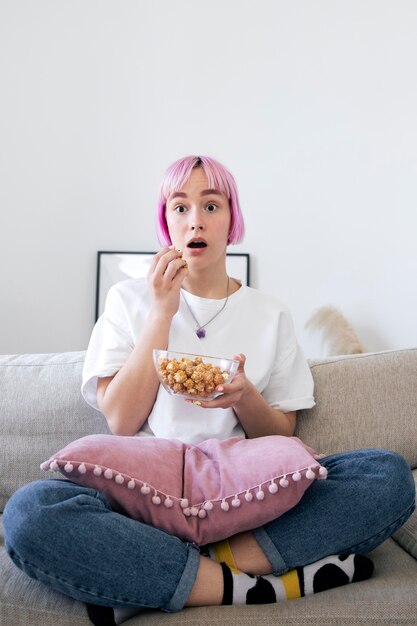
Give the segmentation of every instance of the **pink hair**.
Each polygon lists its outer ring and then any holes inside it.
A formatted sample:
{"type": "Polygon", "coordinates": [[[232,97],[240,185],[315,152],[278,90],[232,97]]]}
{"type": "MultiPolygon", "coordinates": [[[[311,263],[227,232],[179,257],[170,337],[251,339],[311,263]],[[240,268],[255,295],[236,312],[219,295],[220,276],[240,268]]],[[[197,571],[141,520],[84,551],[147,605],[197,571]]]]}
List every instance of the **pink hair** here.
{"type": "Polygon", "coordinates": [[[224,193],[229,200],[231,215],[231,220],[228,239],[228,243],[235,244],[242,242],[244,234],[244,222],[240,207],[236,183],[231,173],[220,163],[211,157],[201,156],[190,156],[179,159],[167,169],[160,185],[158,201],[157,226],[158,241],[162,245],[171,245],[171,239],[166,220],[166,203],[170,194],[181,189],[189,178],[193,169],[200,166],[206,174],[209,187],[224,193]]]}

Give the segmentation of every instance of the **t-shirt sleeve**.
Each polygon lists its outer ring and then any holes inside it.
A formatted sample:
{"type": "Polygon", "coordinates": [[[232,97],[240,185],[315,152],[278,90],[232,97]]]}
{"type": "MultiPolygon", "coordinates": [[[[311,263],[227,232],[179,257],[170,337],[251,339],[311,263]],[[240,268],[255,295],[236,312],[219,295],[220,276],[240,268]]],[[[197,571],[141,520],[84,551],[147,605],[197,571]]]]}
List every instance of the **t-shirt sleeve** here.
{"type": "Polygon", "coordinates": [[[111,376],[117,373],[127,360],[134,347],[134,343],[129,329],[121,300],[116,286],[112,286],[108,293],[104,312],[97,322],[93,330],[87,350],[83,369],[81,393],[88,404],[97,410],[100,410],[97,403],[97,384],[98,378],[111,376]]]}
{"type": "Polygon", "coordinates": [[[280,314],[275,362],[269,381],[263,392],[264,399],[273,407],[285,412],[311,408],[315,405],[314,396],[314,383],[310,368],[300,346],[297,341],[291,316],[287,310],[283,310],[280,314]]]}

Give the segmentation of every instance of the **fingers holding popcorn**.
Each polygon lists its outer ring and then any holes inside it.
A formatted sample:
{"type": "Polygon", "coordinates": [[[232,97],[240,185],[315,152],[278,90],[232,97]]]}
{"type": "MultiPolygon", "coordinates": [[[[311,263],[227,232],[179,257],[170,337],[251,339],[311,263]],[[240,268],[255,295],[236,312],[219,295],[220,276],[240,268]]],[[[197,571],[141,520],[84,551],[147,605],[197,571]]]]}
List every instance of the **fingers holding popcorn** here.
{"type": "Polygon", "coordinates": [[[172,246],[161,249],[156,255],[152,261],[148,274],[148,280],[150,285],[153,303],[156,313],[169,315],[173,315],[178,311],[181,285],[188,271],[185,267],[185,261],[182,257],[182,253],[172,246]]]}
{"type": "Polygon", "coordinates": [[[183,273],[181,270],[186,269],[185,260],[181,257],[175,257],[167,263],[163,276],[166,280],[172,281],[176,280],[180,275],[182,279],[184,278],[183,273]]]}
{"type": "MultiPolygon", "coordinates": [[[[174,263],[182,259],[182,252],[178,250],[171,246],[170,247],[161,249],[154,257],[152,261],[148,275],[148,278],[162,278],[170,267],[172,263],[174,263]]],[[[184,263],[180,261],[177,265],[178,268],[184,265],[184,263]]]]}

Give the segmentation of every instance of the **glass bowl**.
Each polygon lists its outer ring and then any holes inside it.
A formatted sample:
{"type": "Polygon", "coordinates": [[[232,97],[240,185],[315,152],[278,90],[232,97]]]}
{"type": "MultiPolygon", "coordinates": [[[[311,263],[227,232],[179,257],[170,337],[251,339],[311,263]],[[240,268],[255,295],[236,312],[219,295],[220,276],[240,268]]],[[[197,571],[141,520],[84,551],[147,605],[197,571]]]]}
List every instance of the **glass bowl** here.
{"type": "Polygon", "coordinates": [[[173,395],[196,401],[206,401],[211,400],[222,394],[214,389],[220,385],[230,384],[236,374],[239,364],[238,360],[185,353],[164,350],[154,349],[153,354],[155,368],[161,384],[167,392],[173,395]]]}

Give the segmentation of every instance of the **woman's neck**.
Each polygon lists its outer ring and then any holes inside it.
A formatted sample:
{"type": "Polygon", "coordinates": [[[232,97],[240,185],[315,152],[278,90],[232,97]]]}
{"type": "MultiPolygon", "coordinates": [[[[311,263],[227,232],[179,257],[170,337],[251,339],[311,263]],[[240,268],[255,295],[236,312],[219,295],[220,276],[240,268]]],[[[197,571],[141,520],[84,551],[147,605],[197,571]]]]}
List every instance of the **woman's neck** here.
{"type": "Polygon", "coordinates": [[[214,280],[210,280],[210,277],[206,278],[198,274],[189,275],[183,280],[182,288],[196,296],[209,299],[222,299],[233,294],[240,289],[241,283],[235,279],[231,278],[228,278],[226,271],[220,280],[219,276],[214,280]]]}
{"type": "Polygon", "coordinates": [[[197,272],[188,274],[182,284],[183,289],[197,296],[212,299],[222,299],[227,296],[228,286],[228,277],[225,270],[223,274],[214,276],[204,273],[197,272]]]}

